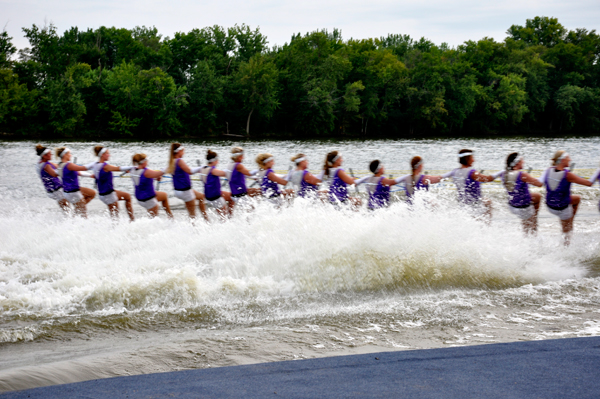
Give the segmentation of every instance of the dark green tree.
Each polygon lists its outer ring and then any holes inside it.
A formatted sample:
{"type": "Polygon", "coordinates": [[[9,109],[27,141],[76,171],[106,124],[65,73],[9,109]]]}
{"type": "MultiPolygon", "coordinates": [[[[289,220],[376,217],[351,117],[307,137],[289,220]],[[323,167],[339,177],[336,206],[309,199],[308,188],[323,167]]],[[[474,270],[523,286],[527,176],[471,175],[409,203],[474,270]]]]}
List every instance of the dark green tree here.
{"type": "Polygon", "coordinates": [[[256,111],[267,118],[271,117],[278,106],[279,106],[277,84],[278,84],[278,71],[274,63],[270,62],[265,56],[259,54],[250,58],[248,62],[242,62],[234,77],[234,81],[240,96],[244,104],[244,108],[248,113],[246,125],[246,135],[250,136],[250,123],[252,114],[256,111]]]}
{"type": "Polygon", "coordinates": [[[42,104],[49,117],[50,124],[56,134],[60,136],[72,137],[79,133],[83,125],[84,119],[87,112],[85,103],[82,98],[81,90],[91,85],[92,82],[89,77],[90,66],[86,64],[76,64],[67,68],[65,72],[59,78],[50,80],[47,84],[42,96],[42,104]]]}

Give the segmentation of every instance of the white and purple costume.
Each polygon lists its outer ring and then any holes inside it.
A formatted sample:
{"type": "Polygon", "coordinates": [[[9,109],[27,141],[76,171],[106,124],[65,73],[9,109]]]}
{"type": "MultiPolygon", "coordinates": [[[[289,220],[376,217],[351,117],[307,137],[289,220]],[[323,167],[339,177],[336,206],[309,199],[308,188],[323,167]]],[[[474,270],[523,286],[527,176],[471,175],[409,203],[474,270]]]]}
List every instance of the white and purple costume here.
{"type": "Polygon", "coordinates": [[[457,168],[443,175],[442,178],[452,177],[453,181],[457,188],[458,194],[458,200],[462,203],[468,205],[476,205],[480,204],[482,199],[480,182],[474,180],[472,176],[477,171],[473,168],[457,168]]]}
{"type": "Polygon", "coordinates": [[[58,172],[62,179],[63,185],[64,198],[71,203],[75,204],[84,199],[80,191],[80,187],[78,181],[78,172],[69,170],[68,165],[72,162],[67,162],[59,164],[58,172]]]}
{"type": "Polygon", "coordinates": [[[424,184],[424,176],[426,175],[421,174],[415,179],[412,174],[409,174],[396,179],[397,183],[404,183],[405,192],[408,204],[412,204],[412,200],[414,195],[420,190],[429,190],[428,184],[424,184]]]}
{"type": "Polygon", "coordinates": [[[305,181],[305,176],[309,173],[308,170],[295,170],[290,173],[289,179],[297,188],[297,195],[302,198],[309,197],[314,197],[316,194],[318,186],[309,183],[305,181]]]}
{"type": "Polygon", "coordinates": [[[266,170],[261,170],[258,175],[259,175],[260,183],[261,190],[264,196],[268,199],[273,199],[278,198],[281,194],[277,183],[269,179],[268,177],[270,173],[274,173],[272,169],[268,169],[266,170]]]}
{"type": "Polygon", "coordinates": [[[55,200],[60,201],[64,199],[63,186],[61,181],[58,176],[51,176],[45,169],[48,164],[52,169],[56,171],[56,167],[48,161],[44,162],[41,162],[37,164],[39,174],[45,189],[48,197],[55,200]]]}
{"type": "Polygon", "coordinates": [[[222,196],[221,191],[221,187],[220,178],[212,173],[216,166],[206,166],[201,169],[201,178],[204,184],[204,188],[205,200],[206,204],[214,208],[219,209],[225,205],[225,201],[222,196]]]}
{"type": "Polygon", "coordinates": [[[369,197],[367,207],[372,210],[385,207],[389,205],[390,201],[390,187],[382,184],[382,180],[384,179],[384,176],[377,176],[373,175],[359,181],[362,183],[365,182],[369,197]]]}
{"type": "Polygon", "coordinates": [[[507,191],[509,199],[508,201],[509,209],[515,215],[524,220],[530,219],[531,217],[535,215],[535,209],[532,203],[532,198],[527,183],[522,180],[522,171],[516,170],[512,170],[507,173],[504,171],[497,175],[501,177],[504,186],[507,191]]]}
{"type": "Polygon", "coordinates": [[[339,172],[345,170],[341,168],[329,168],[329,176],[332,180],[329,187],[329,200],[333,203],[344,203],[349,199],[347,185],[339,176],[339,172]]]}
{"type": "Polygon", "coordinates": [[[105,162],[97,162],[91,165],[90,165],[94,175],[95,176],[98,189],[99,198],[104,204],[109,205],[117,202],[118,198],[113,186],[113,177],[112,172],[105,172],[104,167],[109,164],[105,162]]]}
{"type": "Polygon", "coordinates": [[[174,171],[172,175],[172,180],[176,197],[180,199],[185,202],[189,202],[196,199],[195,193],[192,188],[191,182],[190,175],[182,169],[179,165],[181,158],[175,159],[175,164],[174,171]]]}
{"type": "Polygon", "coordinates": [[[245,180],[246,176],[242,173],[237,170],[238,165],[240,165],[240,162],[232,162],[228,167],[226,172],[229,183],[231,193],[231,197],[237,202],[238,199],[247,196],[247,189],[245,180]]]}
{"type": "Polygon", "coordinates": [[[138,169],[136,168],[131,171],[130,174],[135,187],[135,196],[139,204],[146,209],[150,210],[159,204],[156,199],[156,193],[154,189],[154,178],[149,178],[144,175],[147,169],[148,168],[138,169]]]}
{"type": "Polygon", "coordinates": [[[544,173],[540,180],[544,183],[547,191],[546,196],[546,202],[549,212],[557,216],[562,220],[567,220],[573,217],[573,210],[571,202],[570,188],[571,184],[567,179],[568,169],[563,169],[562,171],[558,171],[553,167],[549,167],[544,173]]]}

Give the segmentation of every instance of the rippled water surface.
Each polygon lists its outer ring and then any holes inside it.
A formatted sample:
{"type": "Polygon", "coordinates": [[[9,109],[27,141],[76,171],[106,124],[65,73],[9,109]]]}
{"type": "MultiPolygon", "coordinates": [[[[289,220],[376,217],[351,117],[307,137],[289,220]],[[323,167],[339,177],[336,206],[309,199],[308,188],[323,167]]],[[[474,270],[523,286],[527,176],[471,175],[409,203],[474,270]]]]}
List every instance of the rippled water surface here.
{"type": "MultiPolygon", "coordinates": [[[[231,220],[189,223],[182,202],[171,196],[176,221],[164,218],[149,219],[142,208],[135,204],[136,222],[129,223],[123,211],[118,223],[106,217],[106,207],[96,199],[89,206],[89,219],[65,217],[44,193],[34,167],[36,160],[33,142],[0,142],[0,361],[0,391],[119,375],[367,352],[592,335],[600,333],[600,219],[597,188],[575,188],[584,198],[571,247],[563,248],[558,220],[542,208],[540,215],[540,231],[537,237],[524,237],[518,220],[505,209],[506,196],[498,184],[486,184],[483,192],[494,201],[494,217],[491,226],[471,217],[455,204],[452,184],[440,184],[420,200],[412,211],[404,204],[400,190],[391,208],[376,212],[337,210],[328,205],[301,200],[277,210],[267,203],[256,202],[252,212],[238,212],[231,220]]],[[[346,167],[363,176],[371,159],[382,159],[388,174],[403,175],[413,154],[425,157],[425,169],[434,174],[456,167],[456,152],[464,147],[476,150],[476,167],[490,172],[500,169],[508,152],[520,150],[538,177],[556,149],[569,151],[579,174],[589,178],[600,162],[600,138],[556,140],[492,140],[304,142],[274,142],[244,143],[247,167],[254,168],[253,159],[260,151],[274,154],[278,171],[287,172],[289,157],[300,151],[308,155],[313,173],[319,169],[326,153],[334,148],[342,151],[346,167]]],[[[132,153],[142,151],[149,155],[151,168],[166,167],[168,143],[101,143],[110,146],[113,164],[129,164],[132,153]]],[[[233,142],[214,143],[186,143],[186,160],[193,165],[212,147],[224,163],[233,142]]],[[[67,143],[80,164],[94,161],[90,148],[97,143],[67,143]]],[[[118,189],[133,192],[129,178],[116,179],[118,189]]],[[[172,195],[172,188],[167,180],[160,187],[172,195]]],[[[93,188],[92,180],[81,178],[83,185],[93,188]]]]}

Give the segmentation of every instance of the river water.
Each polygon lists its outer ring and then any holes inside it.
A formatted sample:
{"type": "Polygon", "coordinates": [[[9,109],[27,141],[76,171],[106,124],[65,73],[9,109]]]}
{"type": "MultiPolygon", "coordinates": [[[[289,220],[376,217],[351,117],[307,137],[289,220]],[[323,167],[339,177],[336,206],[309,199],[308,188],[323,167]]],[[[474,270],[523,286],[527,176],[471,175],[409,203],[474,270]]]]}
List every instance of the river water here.
{"type": "MultiPolygon", "coordinates": [[[[387,209],[376,212],[337,210],[329,205],[300,200],[279,210],[266,203],[256,203],[252,212],[238,212],[231,220],[190,223],[182,202],[171,196],[175,221],[162,216],[151,221],[139,205],[134,205],[137,221],[129,223],[123,210],[117,223],[106,217],[106,208],[97,198],[89,205],[89,219],[65,217],[54,202],[46,197],[35,171],[35,142],[0,142],[0,391],[4,391],[114,376],[360,353],[595,335],[600,334],[600,219],[597,188],[574,187],[583,199],[571,247],[563,247],[558,219],[541,206],[539,236],[524,237],[518,220],[505,207],[506,196],[499,184],[484,184],[484,193],[494,201],[494,218],[490,226],[466,214],[455,204],[452,184],[440,184],[410,211],[400,197],[387,209]]],[[[389,175],[405,173],[412,155],[425,157],[425,169],[434,174],[456,167],[456,152],[464,147],[476,150],[476,167],[491,172],[501,168],[508,153],[518,149],[538,177],[557,148],[570,152],[578,174],[589,178],[600,161],[600,138],[560,140],[425,140],[316,142],[244,142],[247,167],[254,168],[253,158],[260,152],[271,152],[281,173],[287,171],[289,157],[300,151],[308,155],[313,173],[318,171],[328,150],[341,150],[347,167],[364,176],[371,159],[382,159],[389,175]]],[[[109,143],[112,164],[130,164],[131,155],[141,150],[149,156],[151,167],[163,168],[167,161],[167,143],[109,143]]],[[[224,163],[230,148],[239,142],[185,143],[188,165],[204,158],[207,147],[217,151],[224,163]]],[[[82,165],[95,160],[90,149],[98,143],[66,143],[82,165]]],[[[132,192],[130,179],[116,179],[117,188],[132,192]]],[[[166,180],[160,187],[172,195],[172,187],[166,180]]],[[[92,179],[80,178],[83,185],[93,188],[92,179]]]]}

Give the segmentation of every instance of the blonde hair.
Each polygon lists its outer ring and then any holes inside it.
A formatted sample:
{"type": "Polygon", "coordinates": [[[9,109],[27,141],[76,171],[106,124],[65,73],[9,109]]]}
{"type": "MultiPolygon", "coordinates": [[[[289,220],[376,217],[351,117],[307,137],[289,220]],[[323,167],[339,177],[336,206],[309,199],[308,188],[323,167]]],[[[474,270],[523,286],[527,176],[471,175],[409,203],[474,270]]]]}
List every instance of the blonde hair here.
{"type": "Polygon", "coordinates": [[[256,158],[256,162],[261,168],[264,167],[264,161],[269,158],[273,157],[272,154],[266,153],[261,153],[263,154],[259,154],[256,158]]]}
{"type": "Polygon", "coordinates": [[[329,170],[332,165],[333,167],[333,161],[338,155],[338,151],[332,151],[327,154],[324,164],[324,169],[326,177],[327,176],[329,176],[329,170]]]}
{"type": "Polygon", "coordinates": [[[170,147],[169,158],[168,165],[166,171],[166,173],[173,174],[175,170],[175,150],[176,150],[182,145],[179,143],[172,143],[170,147]]]}
{"type": "Polygon", "coordinates": [[[553,166],[557,166],[560,158],[564,155],[566,151],[562,150],[557,150],[554,155],[551,159],[553,162],[553,166]]]}
{"type": "Polygon", "coordinates": [[[132,161],[134,165],[139,165],[140,161],[145,160],[146,158],[146,154],[142,153],[138,153],[134,155],[133,154],[132,161]]]}
{"type": "Polygon", "coordinates": [[[231,160],[235,162],[239,157],[243,155],[243,148],[238,146],[239,147],[236,147],[232,148],[231,153],[232,153],[231,160]]]}
{"type": "Polygon", "coordinates": [[[305,157],[305,154],[299,153],[289,159],[293,162],[296,163],[296,160],[301,158],[305,157]]]}

